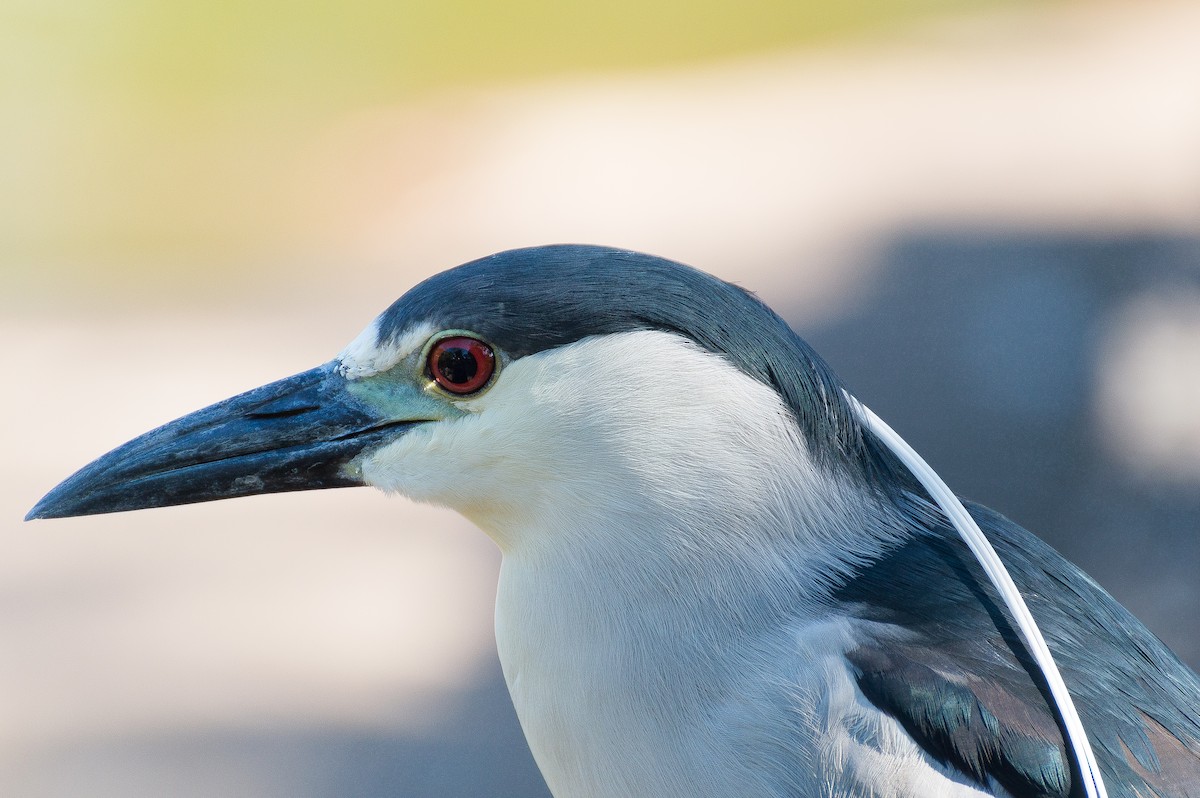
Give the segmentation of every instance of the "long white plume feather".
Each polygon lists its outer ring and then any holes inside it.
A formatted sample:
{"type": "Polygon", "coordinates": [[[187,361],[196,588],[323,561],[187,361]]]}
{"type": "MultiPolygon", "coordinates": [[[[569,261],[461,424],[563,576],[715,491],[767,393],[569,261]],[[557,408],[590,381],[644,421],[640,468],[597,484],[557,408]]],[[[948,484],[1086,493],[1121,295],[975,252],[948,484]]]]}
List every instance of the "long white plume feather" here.
{"type": "Polygon", "coordinates": [[[1039,628],[1014,582],[992,546],[959,499],[916,451],[866,406],[847,394],[860,419],[908,468],[926,489],[953,524],[978,560],[1008,608],[1026,645],[1044,675],[1057,710],[1065,728],[1070,746],[1080,768],[1087,798],[1107,798],[1107,792],[1091,745],[1068,690],[1039,628]]]}

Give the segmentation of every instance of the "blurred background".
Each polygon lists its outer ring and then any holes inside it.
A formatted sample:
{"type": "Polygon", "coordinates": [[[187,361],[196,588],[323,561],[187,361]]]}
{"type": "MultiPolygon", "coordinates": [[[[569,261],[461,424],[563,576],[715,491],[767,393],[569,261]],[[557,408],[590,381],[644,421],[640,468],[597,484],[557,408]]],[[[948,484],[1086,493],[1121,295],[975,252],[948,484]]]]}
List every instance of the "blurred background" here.
{"type": "Polygon", "coordinates": [[[0,794],[7,796],[545,796],[503,689],[490,626],[498,556],[487,538],[454,515],[361,490],[293,494],[105,517],[24,524],[19,519],[45,491],[85,462],[138,433],[212,401],[328,360],[394,298],[427,274],[508,247],[570,240],[632,247],[691,263],[756,290],[819,349],[859,395],[927,457],[953,487],[1029,526],[1090,572],[1195,667],[1200,659],[1200,3],[917,0],[560,3],[547,0],[258,3],[0,1],[0,319],[7,368],[0,408],[0,551],[0,794]]]}

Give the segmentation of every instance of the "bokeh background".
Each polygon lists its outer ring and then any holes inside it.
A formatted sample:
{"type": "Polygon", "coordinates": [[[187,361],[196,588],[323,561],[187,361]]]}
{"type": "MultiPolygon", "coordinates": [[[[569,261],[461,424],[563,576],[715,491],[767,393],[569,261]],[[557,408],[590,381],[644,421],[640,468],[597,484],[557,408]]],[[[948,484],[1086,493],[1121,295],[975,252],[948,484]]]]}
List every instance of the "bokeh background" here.
{"type": "Polygon", "coordinates": [[[0,794],[7,796],[545,796],[502,686],[490,626],[498,556],[486,537],[453,515],[362,490],[294,494],[106,517],[23,524],[19,518],[47,489],[87,461],[139,432],[215,400],[327,360],[409,285],[442,268],[507,247],[572,240],[637,248],[689,262],[758,291],[824,354],[858,394],[922,451],[953,487],[1034,529],[1094,575],[1195,666],[1200,656],[1200,3],[919,0],[556,3],[549,0],[254,3],[0,0],[0,315],[5,365],[0,404],[0,794]]]}

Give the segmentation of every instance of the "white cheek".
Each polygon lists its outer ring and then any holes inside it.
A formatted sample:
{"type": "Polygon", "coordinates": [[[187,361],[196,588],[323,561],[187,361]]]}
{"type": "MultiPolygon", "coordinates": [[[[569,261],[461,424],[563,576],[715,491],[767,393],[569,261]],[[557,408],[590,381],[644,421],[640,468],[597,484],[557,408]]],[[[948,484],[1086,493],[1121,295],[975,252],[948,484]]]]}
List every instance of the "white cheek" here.
{"type": "Polygon", "coordinates": [[[408,431],[398,440],[369,454],[362,463],[363,480],[368,484],[390,492],[399,492],[416,500],[443,503],[437,498],[447,490],[457,466],[445,453],[454,436],[446,429],[455,422],[437,422],[419,426],[408,431]]]}
{"type": "Polygon", "coordinates": [[[456,419],[429,423],[413,428],[396,441],[373,452],[361,462],[363,476],[367,484],[417,500],[448,506],[481,523],[485,516],[510,512],[538,501],[540,495],[554,482],[558,468],[567,458],[562,444],[568,436],[548,422],[554,416],[535,400],[536,364],[531,357],[507,367],[497,385],[476,401],[459,403],[469,414],[456,419]]]}

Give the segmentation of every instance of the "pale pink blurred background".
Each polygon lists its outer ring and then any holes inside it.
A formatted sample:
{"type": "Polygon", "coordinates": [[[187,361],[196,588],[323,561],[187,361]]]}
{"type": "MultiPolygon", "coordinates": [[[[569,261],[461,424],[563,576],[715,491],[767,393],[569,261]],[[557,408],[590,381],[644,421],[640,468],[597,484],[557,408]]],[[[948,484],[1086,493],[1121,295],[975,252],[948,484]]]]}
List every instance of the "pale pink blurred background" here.
{"type": "MultiPolygon", "coordinates": [[[[31,3],[6,9],[0,128],[0,323],[9,367],[0,405],[6,456],[0,466],[0,794],[16,796],[509,796],[545,794],[502,689],[490,625],[498,555],[486,537],[452,514],[361,490],[294,494],[113,516],[24,524],[19,519],[57,480],[127,438],[209,402],[327,360],[408,286],[437,270],[507,247],[566,241],[617,244],[683,260],[755,289],[819,349],[857,392],[926,455],[952,486],[1026,524],[1084,566],[1194,665],[1200,663],[1200,47],[1200,5],[1188,2],[1075,2],[926,13],[804,37],[658,60],[616,54],[594,64],[475,65],[416,85],[373,85],[357,93],[289,50],[241,49],[242,61],[211,55],[225,82],[210,85],[188,72],[127,76],[72,54],[175,47],[186,19],[134,26],[100,8],[48,11],[31,3]],[[268,78],[297,69],[295,82],[268,78]]],[[[317,25],[283,29],[282,36],[332,37],[317,25]]]]}

